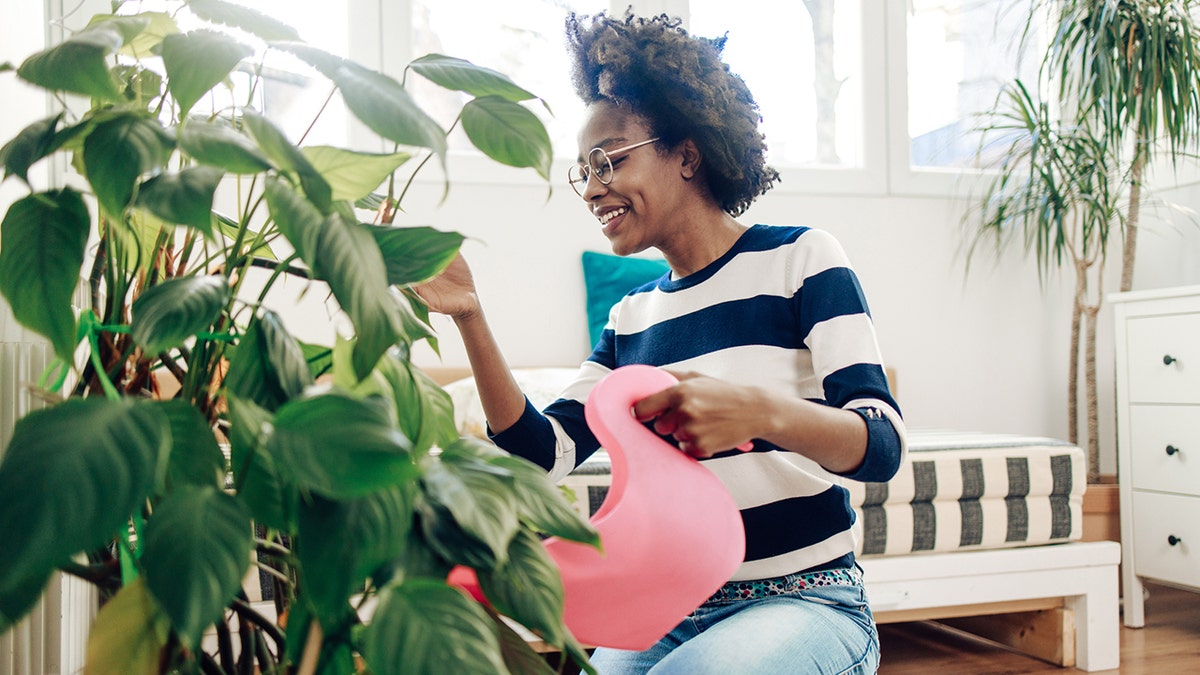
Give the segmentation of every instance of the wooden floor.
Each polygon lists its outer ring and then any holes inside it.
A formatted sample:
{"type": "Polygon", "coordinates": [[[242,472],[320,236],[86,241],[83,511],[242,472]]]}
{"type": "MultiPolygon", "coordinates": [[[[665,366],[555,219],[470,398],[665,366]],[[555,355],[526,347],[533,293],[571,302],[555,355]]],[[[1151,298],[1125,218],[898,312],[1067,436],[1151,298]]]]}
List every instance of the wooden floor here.
{"type": "MultiPolygon", "coordinates": [[[[879,675],[932,675],[969,673],[973,675],[1060,675],[1084,672],[1073,669],[1063,669],[929,622],[882,624],[880,632],[883,657],[879,675]]],[[[1119,670],[1098,671],[1105,674],[1138,675],[1157,675],[1169,673],[1190,673],[1200,671],[1200,595],[1163,586],[1147,584],[1149,592],[1145,608],[1146,626],[1141,629],[1121,628],[1121,666],[1119,670]]]]}

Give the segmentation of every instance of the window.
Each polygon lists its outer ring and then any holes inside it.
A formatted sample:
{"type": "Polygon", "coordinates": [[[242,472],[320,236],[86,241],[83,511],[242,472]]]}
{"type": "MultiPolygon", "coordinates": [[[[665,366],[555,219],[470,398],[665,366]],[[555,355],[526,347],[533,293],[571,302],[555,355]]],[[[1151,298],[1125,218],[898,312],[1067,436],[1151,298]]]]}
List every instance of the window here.
{"type": "Polygon", "coordinates": [[[819,165],[845,167],[863,166],[861,8],[859,2],[824,0],[782,3],[772,0],[743,0],[734,4],[723,0],[690,0],[689,5],[689,27],[692,33],[709,37],[728,36],[724,56],[732,71],[740,75],[754,93],[763,116],[762,129],[768,142],[769,162],[790,167],[819,165]]]}
{"type": "MultiPolygon", "coordinates": [[[[608,0],[505,0],[412,0],[412,58],[434,52],[456,57],[505,73],[519,85],[545,99],[553,114],[536,102],[531,108],[545,121],[557,156],[574,158],[577,153],[576,136],[582,123],[583,108],[572,89],[568,61],[564,47],[564,20],[568,11],[594,13],[607,8],[608,0]]],[[[431,114],[447,129],[464,102],[462,97],[415,78],[413,86],[421,102],[429,104],[431,114]]],[[[469,148],[468,142],[458,132],[450,138],[451,150],[469,148]]]]}
{"type": "MultiPolygon", "coordinates": [[[[978,138],[971,132],[978,114],[991,108],[1002,84],[1017,75],[1032,82],[1043,43],[1018,44],[1032,0],[909,0],[905,1],[815,0],[780,2],[772,0],[632,0],[633,11],[643,15],[666,13],[682,17],[690,32],[712,38],[728,34],[724,59],[748,83],[760,106],[770,161],[784,177],[776,191],[827,194],[952,193],[956,179],[971,170],[978,138]]],[[[313,44],[400,78],[411,59],[436,51],[500,71],[545,100],[553,114],[535,101],[528,105],[545,120],[562,170],[575,156],[582,109],[571,87],[563,39],[563,18],[568,11],[623,13],[629,2],[600,0],[295,0],[282,12],[273,0],[236,0],[261,11],[277,15],[313,44]]],[[[271,54],[266,62],[268,81],[257,102],[294,137],[302,133],[331,92],[326,81],[284,54],[271,54]]],[[[345,144],[368,150],[389,149],[346,115],[336,94],[307,142],[345,144]]],[[[488,182],[534,182],[534,176],[466,156],[455,159],[455,179],[488,182]]],[[[413,76],[408,84],[443,127],[450,126],[461,107],[462,99],[413,76]]],[[[450,137],[451,152],[474,152],[458,130],[450,137]]],[[[140,0],[138,7],[178,5],[174,0],[140,0]]]]}
{"type": "Polygon", "coordinates": [[[970,166],[980,138],[971,129],[976,126],[974,115],[992,108],[1003,85],[1018,74],[1029,85],[1035,84],[1037,59],[1020,59],[1019,41],[1029,9],[1029,1],[999,3],[976,0],[911,0],[907,28],[908,136],[910,140],[910,165],[914,167],[963,168],[970,166]]]}
{"type": "MultiPolygon", "coordinates": [[[[262,83],[253,87],[254,73],[236,70],[230,77],[231,89],[216,88],[211,96],[197,103],[192,114],[212,113],[237,105],[251,105],[277,124],[294,140],[304,135],[306,144],[347,144],[348,115],[339,100],[324,104],[332,91],[330,82],[296,57],[278,50],[267,50],[261,40],[252,35],[222,26],[245,44],[254,47],[262,61],[262,83]]],[[[277,2],[269,0],[237,0],[238,4],[277,18],[296,30],[303,40],[314,46],[341,56],[350,56],[349,0],[292,0],[286,15],[281,15],[277,2]]],[[[155,12],[170,14],[182,30],[194,30],[209,25],[186,12],[178,13],[182,4],[176,0],[143,0],[127,3],[118,9],[121,14],[155,12]]]]}
{"type": "Polygon", "coordinates": [[[956,192],[963,176],[973,176],[981,136],[974,130],[986,121],[981,117],[994,107],[1002,87],[1017,76],[1033,87],[1045,43],[1038,21],[1029,32],[1025,31],[1031,7],[1040,0],[911,0],[906,8],[890,8],[888,36],[902,47],[889,44],[889,61],[896,62],[889,72],[890,91],[898,93],[888,102],[889,161],[889,185],[891,192],[942,195],[956,192]]]}

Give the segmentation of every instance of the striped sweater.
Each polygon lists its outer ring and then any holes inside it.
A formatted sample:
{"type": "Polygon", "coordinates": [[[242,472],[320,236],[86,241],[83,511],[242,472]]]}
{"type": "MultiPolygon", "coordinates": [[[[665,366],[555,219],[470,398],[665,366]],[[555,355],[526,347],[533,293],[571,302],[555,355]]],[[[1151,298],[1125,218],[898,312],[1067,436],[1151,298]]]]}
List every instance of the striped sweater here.
{"type": "MultiPolygon", "coordinates": [[[[869,438],[865,462],[845,479],[884,482],[895,473],[905,452],[903,421],[888,386],[865,297],[839,243],[830,234],[811,228],[756,225],[747,230],[728,252],[699,272],[675,280],[668,274],[631,292],[615,306],[595,350],[560,397],[540,413],[528,403],[520,421],[492,438],[498,445],[545,467],[556,480],[567,474],[599,448],[584,419],[584,404],[591,387],[617,366],[647,364],[747,384],[857,412],[866,421],[869,438]]],[[[842,480],[800,455],[756,439],[753,452],[729,451],[702,461],[730,491],[740,509],[746,532],[746,558],[731,580],[757,579],[853,563],[853,513],[842,480]]]]}

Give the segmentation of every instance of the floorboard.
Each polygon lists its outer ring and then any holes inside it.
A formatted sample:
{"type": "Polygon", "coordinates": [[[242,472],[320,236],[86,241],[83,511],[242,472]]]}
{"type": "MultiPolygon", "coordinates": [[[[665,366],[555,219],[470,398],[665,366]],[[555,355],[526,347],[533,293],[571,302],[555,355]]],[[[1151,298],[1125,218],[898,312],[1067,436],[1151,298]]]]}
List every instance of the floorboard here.
{"type": "MultiPolygon", "coordinates": [[[[1084,672],[1073,669],[1063,669],[932,622],[912,622],[879,626],[883,656],[879,675],[957,675],[963,673],[974,675],[1058,675],[1084,672]]],[[[1119,670],[1098,671],[1105,674],[1152,675],[1200,671],[1200,595],[1160,585],[1146,584],[1149,594],[1146,603],[1146,626],[1141,629],[1121,628],[1121,666],[1119,670]]]]}

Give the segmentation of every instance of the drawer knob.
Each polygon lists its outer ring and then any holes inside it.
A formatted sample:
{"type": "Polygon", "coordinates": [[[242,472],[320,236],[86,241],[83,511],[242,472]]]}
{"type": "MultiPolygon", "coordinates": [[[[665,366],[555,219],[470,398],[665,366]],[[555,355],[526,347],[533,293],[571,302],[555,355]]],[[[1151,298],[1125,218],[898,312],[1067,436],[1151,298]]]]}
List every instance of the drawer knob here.
{"type": "Polygon", "coordinates": [[[1182,543],[1182,539],[1179,538],[1174,535],[1169,535],[1167,539],[1169,546],[1175,546],[1180,543],[1182,543]]]}
{"type": "Polygon", "coordinates": [[[1165,449],[1167,455],[1172,456],[1180,452],[1180,449],[1172,445],[1167,445],[1165,449]]]}
{"type": "Polygon", "coordinates": [[[1162,361],[1164,365],[1168,366],[1178,361],[1177,359],[1168,354],[1163,356],[1162,361]]]}

